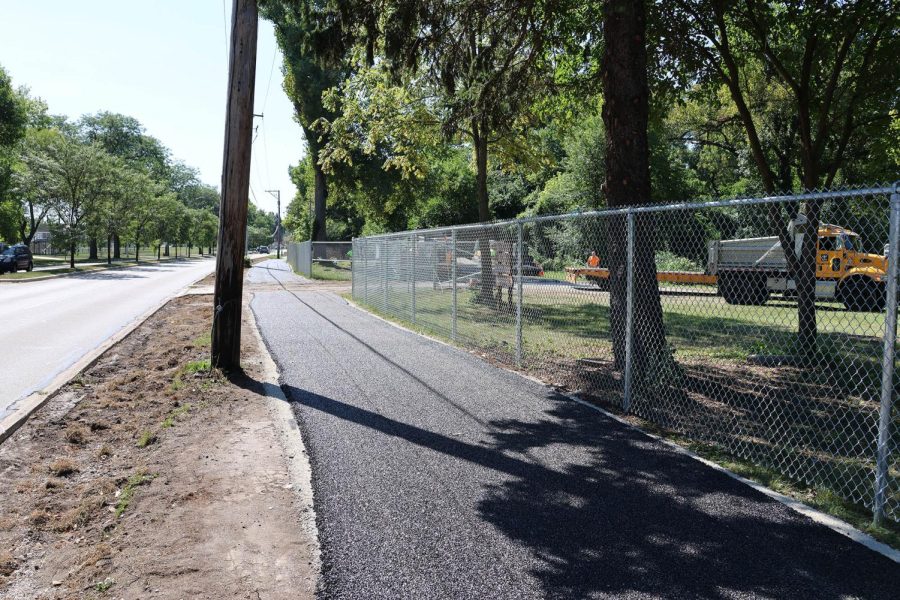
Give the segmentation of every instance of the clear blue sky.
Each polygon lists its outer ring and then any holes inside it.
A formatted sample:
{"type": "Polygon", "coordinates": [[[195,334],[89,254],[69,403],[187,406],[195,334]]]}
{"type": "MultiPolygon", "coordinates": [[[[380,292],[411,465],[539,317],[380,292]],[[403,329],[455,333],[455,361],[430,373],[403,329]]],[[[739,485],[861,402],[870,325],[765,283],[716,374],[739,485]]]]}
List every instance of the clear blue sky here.
{"type": "MultiPolygon", "coordinates": [[[[15,86],[24,85],[48,103],[51,113],[74,117],[105,110],[131,115],[143,123],[148,133],[160,139],[176,157],[199,169],[204,182],[220,187],[227,69],[226,17],[230,26],[231,0],[0,0],[0,64],[9,72],[15,86]]],[[[293,120],[292,107],[282,89],[281,56],[277,51],[271,24],[261,19],[257,56],[256,113],[265,113],[254,145],[251,185],[258,206],[274,212],[275,200],[263,190],[281,188],[283,212],[295,191],[287,172],[290,165],[298,163],[305,150],[299,126],[293,120]]]]}

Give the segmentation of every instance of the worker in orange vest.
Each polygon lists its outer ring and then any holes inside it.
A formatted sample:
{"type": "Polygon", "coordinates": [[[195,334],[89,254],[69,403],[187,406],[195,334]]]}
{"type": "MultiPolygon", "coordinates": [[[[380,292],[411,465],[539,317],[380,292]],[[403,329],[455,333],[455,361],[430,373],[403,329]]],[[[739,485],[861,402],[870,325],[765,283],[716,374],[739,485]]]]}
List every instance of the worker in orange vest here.
{"type": "Polygon", "coordinates": [[[588,266],[592,268],[598,268],[600,264],[600,260],[598,256],[595,251],[592,251],[587,261],[588,266]]]}

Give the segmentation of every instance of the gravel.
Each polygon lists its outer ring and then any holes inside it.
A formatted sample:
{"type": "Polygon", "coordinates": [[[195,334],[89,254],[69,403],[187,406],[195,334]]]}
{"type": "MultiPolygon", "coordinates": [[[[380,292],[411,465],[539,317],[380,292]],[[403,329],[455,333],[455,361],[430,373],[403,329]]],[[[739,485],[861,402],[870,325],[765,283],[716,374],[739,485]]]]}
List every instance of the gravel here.
{"type": "Polygon", "coordinates": [[[735,480],[543,386],[487,364],[472,355],[394,327],[355,308],[330,292],[259,292],[251,303],[262,333],[282,373],[282,385],[293,406],[311,456],[318,527],[323,553],[322,598],[834,598],[839,597],[896,598],[899,565],[800,515],[735,480]]]}

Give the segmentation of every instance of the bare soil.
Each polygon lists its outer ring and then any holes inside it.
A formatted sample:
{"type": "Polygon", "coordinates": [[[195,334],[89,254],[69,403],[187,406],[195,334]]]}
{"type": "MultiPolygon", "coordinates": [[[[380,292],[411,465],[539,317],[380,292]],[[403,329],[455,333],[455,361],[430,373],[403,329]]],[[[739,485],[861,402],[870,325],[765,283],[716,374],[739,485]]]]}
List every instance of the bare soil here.
{"type": "Polygon", "coordinates": [[[244,375],[229,379],[207,368],[212,298],[194,295],[173,300],[69,384],[0,448],[0,598],[311,598],[315,592],[314,537],[302,525],[306,504],[291,477],[281,430],[262,387],[264,356],[249,320],[243,325],[244,375]]]}

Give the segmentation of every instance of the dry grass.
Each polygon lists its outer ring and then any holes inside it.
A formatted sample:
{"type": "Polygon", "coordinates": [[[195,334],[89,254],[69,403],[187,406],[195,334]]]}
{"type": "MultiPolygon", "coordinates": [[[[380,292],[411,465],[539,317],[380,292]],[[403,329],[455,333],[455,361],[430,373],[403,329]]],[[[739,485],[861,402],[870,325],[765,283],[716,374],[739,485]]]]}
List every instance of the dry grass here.
{"type": "Polygon", "coordinates": [[[86,443],[90,433],[87,427],[77,423],[73,423],[66,428],[65,435],[66,442],[80,446],[86,443]]]}
{"type": "Polygon", "coordinates": [[[35,509],[29,514],[28,519],[29,523],[35,526],[40,527],[46,524],[50,519],[50,515],[45,510],[41,509],[35,509]]]}
{"type": "Polygon", "coordinates": [[[18,566],[12,555],[6,551],[0,551],[0,576],[5,577],[11,576],[18,566]]]}
{"type": "Polygon", "coordinates": [[[79,471],[78,465],[72,460],[65,458],[60,458],[49,465],[49,471],[58,477],[64,477],[75,473],[79,471]]]}

